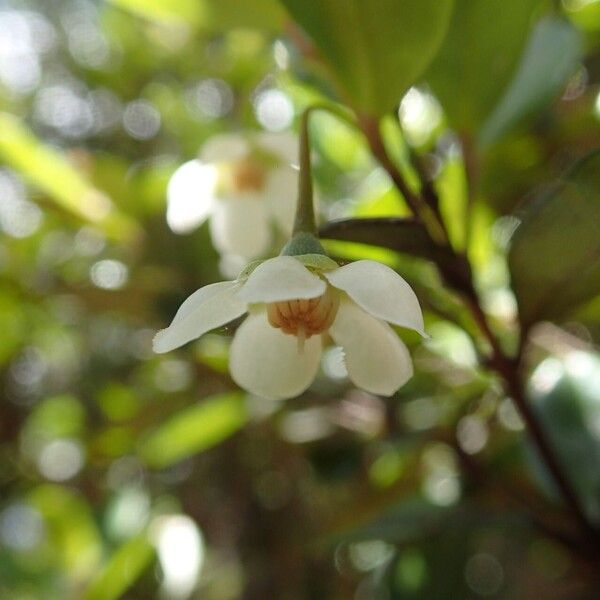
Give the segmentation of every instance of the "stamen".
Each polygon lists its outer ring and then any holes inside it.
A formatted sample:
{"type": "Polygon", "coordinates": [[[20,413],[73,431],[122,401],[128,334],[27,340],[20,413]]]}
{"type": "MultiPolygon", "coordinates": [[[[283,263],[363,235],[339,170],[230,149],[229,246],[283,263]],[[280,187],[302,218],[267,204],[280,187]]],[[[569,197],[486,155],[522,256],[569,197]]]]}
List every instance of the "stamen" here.
{"type": "Polygon", "coordinates": [[[339,304],[339,294],[329,286],[324,295],[314,298],[285,301],[267,304],[267,313],[269,322],[273,327],[281,329],[283,333],[297,335],[299,352],[303,348],[305,340],[327,330],[332,324],[336,316],[339,304]]]}
{"type": "Polygon", "coordinates": [[[306,331],[304,325],[299,325],[296,335],[297,335],[297,349],[299,354],[302,355],[304,351],[305,344],[306,338],[306,331]]]}
{"type": "Polygon", "coordinates": [[[263,188],[265,180],[265,172],[261,165],[250,159],[245,159],[235,164],[232,169],[232,181],[234,189],[239,192],[252,191],[257,191],[263,188]]]}

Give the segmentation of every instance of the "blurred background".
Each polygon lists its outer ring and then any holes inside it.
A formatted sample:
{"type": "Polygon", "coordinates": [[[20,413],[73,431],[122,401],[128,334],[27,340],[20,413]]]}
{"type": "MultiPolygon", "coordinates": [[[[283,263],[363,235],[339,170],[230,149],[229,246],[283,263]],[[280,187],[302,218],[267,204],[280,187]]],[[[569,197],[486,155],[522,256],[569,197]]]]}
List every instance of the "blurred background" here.
{"type": "MultiPolygon", "coordinates": [[[[298,115],[312,102],[335,97],[304,35],[276,0],[0,0],[0,598],[13,600],[92,599],[316,599],[599,598],[598,567],[557,535],[564,515],[511,399],[480,362],[479,334],[464,306],[447,290],[430,262],[388,249],[349,242],[328,242],[331,254],[342,259],[373,258],[394,267],[413,285],[425,310],[428,341],[402,332],[415,360],[415,377],[390,400],[357,391],[348,381],[339,348],[326,351],[316,383],[302,397],[282,403],[249,396],[235,386],[227,372],[230,331],[219,331],[168,355],[151,354],[154,331],[167,325],[185,297],[201,286],[234,276],[247,260],[276,254],[284,243],[295,196],[295,133],[298,115]],[[260,169],[229,183],[240,192],[269,196],[256,212],[223,211],[216,181],[241,143],[260,169]],[[285,173],[277,186],[265,176],[278,168],[285,173]]],[[[469,254],[485,309],[508,346],[515,341],[517,306],[506,257],[519,210],[550,190],[563,171],[600,144],[600,1],[533,2],[521,26],[509,0],[501,15],[481,19],[464,40],[466,55],[482,62],[457,71],[438,64],[399,100],[397,113],[386,125],[395,161],[409,173],[411,156],[418,155],[435,183],[454,244],[469,254]],[[488,56],[507,56],[501,44],[486,55],[491,28],[504,28],[515,43],[514,57],[494,75],[488,56]],[[478,163],[477,186],[468,186],[473,155],[478,163]]],[[[536,320],[530,334],[527,359],[530,396],[592,521],[600,522],[600,388],[598,271],[577,268],[558,296],[586,282],[596,290],[536,320]]],[[[311,121],[320,220],[407,215],[406,205],[358,132],[323,112],[311,121]]],[[[540,260],[553,262],[570,247],[558,236],[540,260]]],[[[599,226],[600,184],[589,192],[595,203],[587,224],[599,226]]],[[[591,252],[585,264],[597,268],[599,254],[591,252]]]]}

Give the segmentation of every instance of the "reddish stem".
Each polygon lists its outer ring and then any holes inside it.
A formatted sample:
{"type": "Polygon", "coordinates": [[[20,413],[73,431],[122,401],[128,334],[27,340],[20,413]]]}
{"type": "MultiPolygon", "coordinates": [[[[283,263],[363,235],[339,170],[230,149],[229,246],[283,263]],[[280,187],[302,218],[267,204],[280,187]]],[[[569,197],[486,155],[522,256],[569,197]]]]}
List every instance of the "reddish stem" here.
{"type": "MultiPolygon", "coordinates": [[[[502,378],[507,393],[512,397],[522,416],[540,456],[547,467],[565,503],[573,514],[584,535],[588,538],[592,546],[598,541],[599,534],[588,520],[577,495],[568,479],[564,474],[553,448],[526,399],[520,376],[521,354],[522,342],[517,357],[511,358],[505,354],[496,336],[490,327],[473,284],[470,268],[462,269],[463,276],[457,277],[455,272],[450,272],[446,264],[438,261],[437,266],[449,285],[463,297],[478,326],[491,346],[492,352],[488,365],[502,378]]],[[[372,153],[386,171],[416,217],[427,227],[428,223],[423,217],[427,204],[422,197],[411,190],[400,171],[389,157],[380,133],[378,121],[371,118],[361,117],[358,122],[369,143],[372,153]]],[[[442,243],[428,230],[431,241],[453,256],[457,265],[469,266],[466,257],[458,255],[449,245],[442,243]]],[[[469,179],[474,180],[472,171],[469,179]]]]}

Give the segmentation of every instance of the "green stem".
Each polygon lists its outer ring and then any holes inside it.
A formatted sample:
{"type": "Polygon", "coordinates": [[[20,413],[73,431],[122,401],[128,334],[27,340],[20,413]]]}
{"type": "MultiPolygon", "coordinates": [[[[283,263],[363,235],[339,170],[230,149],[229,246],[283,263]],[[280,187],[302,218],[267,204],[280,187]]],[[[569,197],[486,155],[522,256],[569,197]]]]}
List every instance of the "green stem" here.
{"type": "Polygon", "coordinates": [[[309,129],[308,123],[311,107],[303,113],[300,124],[299,163],[300,168],[299,179],[298,197],[295,220],[293,230],[293,235],[300,233],[308,233],[316,236],[317,230],[314,208],[312,178],[312,169],[311,165],[309,129]]]}
{"type": "Polygon", "coordinates": [[[298,197],[295,220],[293,228],[293,236],[299,233],[307,233],[317,236],[317,230],[314,207],[312,177],[311,154],[309,126],[309,118],[312,112],[319,110],[328,112],[354,127],[358,126],[350,115],[342,109],[335,106],[322,103],[313,105],[307,108],[302,115],[300,123],[299,166],[300,167],[298,197]]]}

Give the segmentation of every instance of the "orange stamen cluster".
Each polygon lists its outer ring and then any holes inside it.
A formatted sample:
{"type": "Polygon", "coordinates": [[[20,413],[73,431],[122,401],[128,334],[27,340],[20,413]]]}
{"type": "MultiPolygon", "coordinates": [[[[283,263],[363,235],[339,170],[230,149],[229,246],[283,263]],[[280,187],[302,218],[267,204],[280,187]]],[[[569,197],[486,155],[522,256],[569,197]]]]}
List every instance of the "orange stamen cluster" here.
{"type": "Polygon", "coordinates": [[[265,181],[265,173],[264,168],[255,161],[248,159],[244,159],[234,164],[231,168],[231,182],[234,189],[238,192],[258,191],[263,188],[265,181]]]}
{"type": "Polygon", "coordinates": [[[325,332],[333,323],[339,306],[339,296],[329,287],[323,296],[310,299],[284,301],[267,304],[267,311],[269,323],[276,328],[280,328],[284,333],[296,335],[301,340],[308,339],[312,336],[325,332]]]}

